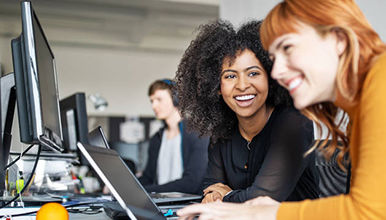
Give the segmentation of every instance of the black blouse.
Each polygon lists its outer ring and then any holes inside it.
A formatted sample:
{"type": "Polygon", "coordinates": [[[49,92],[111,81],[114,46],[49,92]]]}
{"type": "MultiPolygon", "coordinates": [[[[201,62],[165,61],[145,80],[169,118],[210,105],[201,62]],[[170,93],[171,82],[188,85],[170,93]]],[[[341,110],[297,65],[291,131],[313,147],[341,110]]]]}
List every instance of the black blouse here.
{"type": "Polygon", "coordinates": [[[204,189],[211,185],[219,182],[227,185],[234,190],[224,197],[222,201],[233,202],[241,202],[261,196],[268,196],[278,201],[296,201],[308,199],[318,198],[319,191],[318,186],[318,178],[315,166],[315,155],[312,153],[305,157],[303,156],[312,144],[313,140],[313,126],[311,121],[306,118],[293,108],[284,108],[276,107],[267,123],[260,133],[255,136],[249,144],[241,135],[239,129],[235,129],[234,133],[231,139],[221,141],[210,147],[209,152],[209,162],[206,174],[202,187],[204,189]]]}

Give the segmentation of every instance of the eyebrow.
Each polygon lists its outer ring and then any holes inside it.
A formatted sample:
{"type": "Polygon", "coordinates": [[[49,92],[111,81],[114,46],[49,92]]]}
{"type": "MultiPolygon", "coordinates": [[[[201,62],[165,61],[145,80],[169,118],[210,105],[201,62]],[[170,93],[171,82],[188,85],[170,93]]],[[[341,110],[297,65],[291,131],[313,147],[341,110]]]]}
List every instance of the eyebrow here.
{"type": "MultiPolygon", "coordinates": [[[[245,70],[245,71],[249,71],[248,70],[256,68],[260,70],[264,71],[264,69],[258,66],[249,66],[251,67],[247,67],[245,70]]],[[[222,75],[227,72],[237,73],[237,72],[236,70],[228,69],[227,69],[223,71],[222,70],[221,75],[222,75]]]]}
{"type": "Polygon", "coordinates": [[[258,66],[251,66],[245,69],[247,71],[251,69],[258,68],[256,69],[264,70],[264,69],[258,66]]]}
{"type": "Polygon", "coordinates": [[[221,75],[222,75],[227,72],[230,72],[237,73],[237,71],[229,69],[227,69],[223,71],[222,70],[221,75]]]}
{"type": "Polygon", "coordinates": [[[275,50],[276,48],[276,50],[280,48],[284,41],[288,39],[288,35],[287,37],[285,37],[277,44],[275,50]]]}

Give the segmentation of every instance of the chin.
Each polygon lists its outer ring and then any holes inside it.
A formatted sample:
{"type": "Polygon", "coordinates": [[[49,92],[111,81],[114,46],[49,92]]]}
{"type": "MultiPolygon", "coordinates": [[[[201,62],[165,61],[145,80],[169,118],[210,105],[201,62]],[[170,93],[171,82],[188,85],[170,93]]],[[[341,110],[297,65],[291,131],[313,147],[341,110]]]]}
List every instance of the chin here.
{"type": "Polygon", "coordinates": [[[312,104],[309,104],[311,103],[304,101],[306,100],[294,100],[294,105],[296,109],[300,110],[304,109],[312,104]]]}

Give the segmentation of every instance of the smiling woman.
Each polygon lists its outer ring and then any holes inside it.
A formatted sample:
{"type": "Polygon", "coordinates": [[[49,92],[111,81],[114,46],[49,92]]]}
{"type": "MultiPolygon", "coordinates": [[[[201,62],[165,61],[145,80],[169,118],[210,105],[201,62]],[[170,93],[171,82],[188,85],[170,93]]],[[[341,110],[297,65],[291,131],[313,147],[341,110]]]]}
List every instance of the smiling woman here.
{"type": "MultiPolygon", "coordinates": [[[[332,140],[324,143],[318,147],[331,153],[337,149],[341,150],[338,155],[342,159],[344,153],[349,152],[351,164],[350,191],[346,194],[320,199],[278,203],[267,197],[252,200],[242,205],[215,203],[208,205],[199,204],[188,207],[178,212],[183,217],[200,214],[201,219],[269,219],[323,220],[328,219],[355,220],[363,219],[382,220],[386,219],[386,173],[386,158],[386,116],[385,112],[386,104],[386,46],[368,22],[354,0],[283,0],[270,11],[261,28],[262,43],[269,51],[274,62],[272,76],[282,85],[290,91],[296,106],[317,123],[323,122],[328,128],[328,134],[332,135],[332,140]],[[350,116],[346,132],[342,131],[340,126],[344,121],[335,122],[339,107],[350,116]]],[[[342,160],[338,161],[342,165],[342,160]]]]}
{"type": "Polygon", "coordinates": [[[241,202],[260,196],[270,196],[279,201],[294,201],[308,198],[312,199],[318,197],[318,192],[314,159],[314,154],[303,157],[313,140],[313,124],[293,108],[288,92],[277,84],[269,75],[272,65],[267,53],[262,47],[259,38],[259,32],[260,22],[254,21],[245,24],[237,31],[228,23],[224,21],[219,21],[201,26],[199,34],[186,51],[182,59],[177,72],[176,78],[181,110],[191,128],[211,137],[211,146],[209,150],[209,160],[208,167],[202,188],[205,196],[203,202],[211,202],[217,200],[236,202],[241,202]]]}

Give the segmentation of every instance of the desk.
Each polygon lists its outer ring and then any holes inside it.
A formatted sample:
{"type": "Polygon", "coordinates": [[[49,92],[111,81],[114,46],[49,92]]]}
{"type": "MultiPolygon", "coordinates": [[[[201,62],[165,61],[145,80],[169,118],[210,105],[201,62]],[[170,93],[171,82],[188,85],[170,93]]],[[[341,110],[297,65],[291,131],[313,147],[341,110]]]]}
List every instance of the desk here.
{"type": "MultiPolygon", "coordinates": [[[[100,220],[112,220],[103,212],[100,213],[92,215],[77,213],[69,213],[69,219],[74,220],[100,220]]],[[[39,207],[34,207],[32,208],[8,208],[0,209],[0,215],[8,214],[12,215],[13,214],[30,212],[35,211],[39,209],[39,207]]],[[[13,219],[18,220],[34,220],[36,219],[35,215],[29,215],[31,216],[27,216],[13,217],[13,219]]]]}

